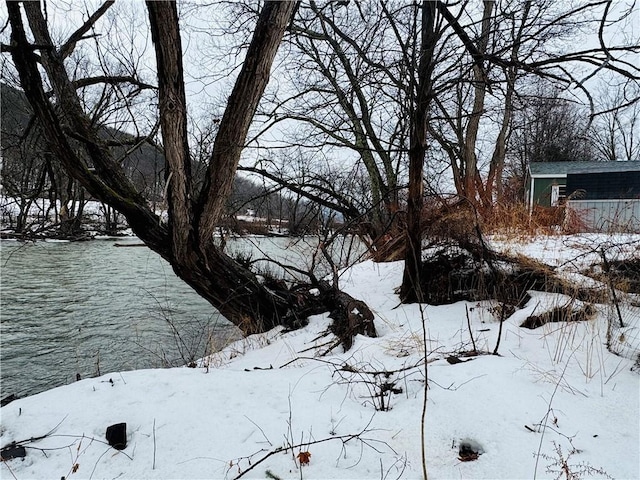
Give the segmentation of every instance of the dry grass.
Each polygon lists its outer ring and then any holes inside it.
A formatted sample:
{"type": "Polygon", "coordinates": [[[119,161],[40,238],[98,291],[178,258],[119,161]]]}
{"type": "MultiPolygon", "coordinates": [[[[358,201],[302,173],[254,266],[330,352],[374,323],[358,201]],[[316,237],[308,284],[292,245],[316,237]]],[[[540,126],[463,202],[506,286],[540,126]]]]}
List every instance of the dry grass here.
{"type": "Polygon", "coordinates": [[[520,203],[518,204],[497,204],[491,212],[485,212],[483,216],[482,229],[486,233],[506,235],[508,239],[512,237],[519,238],[542,235],[568,234],[582,232],[586,230],[585,222],[572,210],[565,206],[553,207],[545,207],[537,206],[530,212],[527,205],[520,203]]]}
{"type": "MultiPolygon", "coordinates": [[[[563,206],[550,208],[536,207],[531,213],[525,204],[497,204],[491,210],[477,211],[471,203],[454,197],[450,199],[443,198],[431,199],[424,207],[422,216],[423,236],[433,243],[451,239],[467,243],[478,239],[479,234],[486,235],[498,235],[504,240],[515,240],[522,241],[537,235],[552,235],[585,231],[584,224],[572,211],[563,206]]],[[[382,262],[404,259],[405,243],[404,226],[398,223],[384,235],[374,241],[371,248],[374,261],[382,262]]]]}

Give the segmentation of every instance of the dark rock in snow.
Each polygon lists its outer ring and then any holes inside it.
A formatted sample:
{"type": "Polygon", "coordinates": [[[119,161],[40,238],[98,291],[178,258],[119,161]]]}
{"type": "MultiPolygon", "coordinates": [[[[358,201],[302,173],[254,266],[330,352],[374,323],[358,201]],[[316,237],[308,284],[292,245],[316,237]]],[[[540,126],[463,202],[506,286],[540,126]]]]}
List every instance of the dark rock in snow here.
{"type": "Polygon", "coordinates": [[[112,447],[116,449],[121,450],[125,449],[127,444],[126,433],[126,423],[119,423],[107,427],[106,434],[106,438],[108,442],[112,447]]]}
{"type": "Polygon", "coordinates": [[[26,449],[21,445],[12,444],[3,448],[0,452],[0,459],[3,461],[9,460],[15,458],[22,458],[26,456],[26,449]]]}

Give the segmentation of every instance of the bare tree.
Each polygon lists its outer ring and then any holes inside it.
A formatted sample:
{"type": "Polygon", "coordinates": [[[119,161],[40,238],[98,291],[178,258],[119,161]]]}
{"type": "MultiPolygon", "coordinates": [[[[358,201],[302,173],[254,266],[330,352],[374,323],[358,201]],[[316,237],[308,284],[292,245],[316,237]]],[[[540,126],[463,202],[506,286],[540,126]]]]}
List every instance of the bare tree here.
{"type": "MultiPolygon", "coordinates": [[[[475,12],[466,4],[451,7],[440,1],[433,2],[438,12],[455,35],[443,36],[445,41],[460,44],[464,57],[455,56],[460,65],[460,76],[452,78],[439,75],[437,66],[430,80],[434,85],[434,104],[438,109],[441,128],[436,128],[437,122],[427,124],[434,137],[450,157],[454,179],[459,195],[464,198],[479,212],[491,210],[495,200],[501,197],[502,176],[519,82],[529,77],[540,78],[563,86],[576,85],[587,101],[592,101],[586,82],[602,70],[637,85],[640,80],[640,67],[626,59],[625,54],[637,54],[640,50],[638,44],[609,46],[604,30],[625,20],[629,12],[621,12],[615,19],[608,3],[569,6],[559,9],[552,3],[535,4],[527,0],[500,4],[501,10],[495,13],[496,1],[484,0],[482,13],[475,12]],[[498,105],[498,121],[491,155],[487,158],[488,172],[484,180],[478,156],[481,133],[480,120],[485,118],[492,122],[492,113],[487,100],[490,95],[494,98],[493,105],[498,105]],[[600,47],[570,49],[560,53],[553,46],[554,35],[573,33],[572,24],[576,24],[598,36],[600,47]],[[441,82],[451,85],[452,95],[440,86],[441,82]],[[578,74],[585,75],[580,80],[578,74]]],[[[406,271],[419,259],[414,242],[409,242],[402,291],[414,290],[413,298],[420,299],[418,288],[406,271]]],[[[407,230],[409,235],[417,225],[410,225],[407,230]]],[[[412,209],[410,192],[408,210],[412,209]]]]}
{"type": "Polygon", "coordinates": [[[56,157],[49,151],[47,142],[42,139],[42,131],[22,92],[3,83],[2,88],[2,178],[3,192],[19,209],[14,223],[11,227],[17,235],[28,236],[46,235],[68,237],[81,236],[83,232],[81,227],[85,192],[75,181],[67,176],[56,157]]]}
{"type": "Polygon", "coordinates": [[[515,104],[510,136],[505,157],[505,173],[502,178],[502,183],[507,192],[504,200],[510,202],[523,202],[525,177],[529,163],[535,162],[582,161],[596,161],[596,155],[589,136],[589,113],[587,108],[561,97],[561,89],[539,82],[528,95],[521,94],[515,104]]]}
{"type": "MultiPolygon", "coordinates": [[[[574,86],[573,101],[590,102],[589,79],[606,71],[633,82],[638,82],[638,68],[624,56],[639,51],[635,44],[610,45],[604,32],[625,20],[626,12],[613,13],[606,2],[575,5],[517,0],[502,2],[486,0],[480,9],[469,3],[451,4],[434,1],[437,31],[433,47],[427,129],[429,136],[424,138],[432,150],[437,147],[448,157],[456,190],[479,213],[489,212],[503,197],[503,177],[515,112],[525,103],[529,81],[538,79],[563,89],[574,86]],[[574,38],[588,33],[600,38],[600,46],[580,49],[574,38]]],[[[356,153],[358,162],[364,166],[370,189],[369,205],[385,207],[374,217],[384,232],[384,220],[399,210],[415,208],[400,203],[404,181],[410,176],[417,182],[417,167],[410,175],[408,166],[415,143],[411,143],[411,133],[416,126],[412,108],[416,99],[413,88],[418,84],[419,45],[414,31],[422,29],[421,21],[412,23],[414,7],[404,3],[382,3],[310,2],[301,6],[301,14],[293,25],[293,49],[301,54],[293,60],[296,68],[290,69],[295,94],[274,100],[270,127],[293,119],[307,126],[295,140],[300,145],[337,156],[346,149],[356,153]]],[[[286,187],[311,194],[345,214],[364,217],[362,206],[346,195],[336,196],[316,178],[301,184],[271,168],[275,164],[271,158],[253,171],[268,175],[286,187]]],[[[417,198],[415,190],[406,197],[413,201],[417,198]]],[[[415,222],[406,232],[417,229],[415,222]]],[[[314,171],[309,163],[305,171],[314,171]]]]}
{"type": "MultiPolygon", "coordinates": [[[[528,80],[535,77],[567,88],[593,106],[588,86],[603,71],[637,85],[640,69],[624,55],[640,52],[637,43],[608,45],[606,30],[626,17],[605,1],[578,5],[516,0],[501,2],[486,0],[480,9],[469,3],[424,2],[414,6],[401,2],[302,2],[287,7],[269,1],[259,13],[255,31],[220,123],[201,183],[194,180],[187,131],[186,101],[176,7],[148,2],[149,20],[157,58],[159,115],[167,164],[166,176],[169,223],[161,225],[142,197],[105,151],[77,97],[78,88],[102,84],[122,86],[111,98],[127,100],[123,88],[147,88],[137,75],[136,62],[125,70],[83,79],[69,79],[64,62],[109,6],[109,1],[74,34],[73,39],[54,47],[37,5],[24,3],[35,46],[28,43],[16,5],[10,8],[13,43],[3,49],[11,51],[24,88],[53,141],[72,133],[89,160],[67,160],[66,167],[92,194],[121,210],[139,235],[173,264],[177,273],[237,324],[250,324],[246,331],[256,331],[276,324],[292,310],[293,297],[284,292],[279,296],[260,285],[251,273],[235,266],[211,240],[215,227],[221,220],[253,116],[264,93],[277,46],[287,27],[292,33],[291,49],[298,53],[287,87],[295,86],[299,90],[283,99],[275,86],[261,110],[270,120],[260,131],[279,128],[292,121],[305,126],[289,150],[278,158],[271,150],[248,169],[298,196],[304,196],[351,219],[364,218],[374,224],[377,236],[403,206],[404,184],[409,186],[406,195],[406,261],[402,298],[419,300],[423,202],[424,162],[428,147],[449,158],[457,192],[479,211],[488,210],[501,196],[502,176],[516,109],[523,104],[528,80]],[[578,32],[594,32],[600,41],[596,47],[573,48],[565,41],[578,32]],[[317,169],[316,159],[333,152],[327,148],[353,153],[339,170],[330,162],[317,169]],[[41,63],[64,117],[53,110],[38,75],[37,64],[41,63]],[[214,271],[224,272],[224,281],[210,282],[214,271]],[[296,7],[299,15],[291,22],[296,7]]],[[[55,147],[65,153],[70,142],[55,147]]]]}
{"type": "Polygon", "coordinates": [[[460,80],[454,84],[455,93],[436,102],[438,120],[430,125],[432,134],[449,156],[457,192],[479,210],[491,210],[495,202],[502,201],[502,178],[515,112],[528,102],[529,83],[548,84],[533,95],[550,96],[542,90],[553,90],[557,103],[579,102],[577,95],[562,100],[559,91],[577,83],[579,93],[583,93],[582,101],[588,101],[590,97],[588,88],[576,78],[581,67],[594,65],[592,74],[610,67],[618,76],[638,79],[638,69],[624,59],[622,52],[637,51],[637,47],[628,46],[588,49],[569,49],[568,42],[590,28],[597,35],[598,21],[596,15],[606,16],[603,4],[559,6],[556,2],[538,2],[524,1],[498,2],[487,0],[481,13],[474,16],[472,10],[460,9],[456,16],[441,9],[444,15],[448,15],[467,56],[460,58],[460,80]]]}
{"type": "Polygon", "coordinates": [[[538,84],[531,94],[520,96],[512,127],[513,132],[509,144],[509,150],[513,156],[518,156],[525,165],[531,162],[577,161],[589,161],[595,159],[588,136],[589,124],[589,114],[588,109],[562,97],[560,89],[552,88],[544,84],[538,84]]]}
{"type": "Polygon", "coordinates": [[[31,117],[29,109],[19,91],[3,84],[2,89],[2,182],[3,194],[12,197],[18,210],[16,217],[10,219],[14,231],[19,234],[26,234],[30,229],[28,222],[29,212],[39,198],[45,194],[48,174],[42,141],[38,141],[39,136],[35,125],[29,121],[31,117]]]}
{"type": "Polygon", "coordinates": [[[417,72],[415,84],[415,92],[412,99],[411,135],[409,155],[409,180],[407,210],[407,239],[404,274],[400,294],[403,301],[408,302],[422,302],[424,298],[422,276],[422,227],[423,195],[424,187],[423,176],[425,155],[427,147],[427,126],[429,122],[429,105],[433,98],[432,88],[434,64],[434,53],[439,36],[439,29],[436,18],[436,6],[434,2],[423,1],[420,6],[420,28],[415,30],[420,32],[420,48],[417,61],[417,72]]]}
{"type": "Polygon", "coordinates": [[[301,3],[297,17],[292,24],[286,65],[281,73],[291,93],[284,95],[280,89],[267,96],[263,113],[267,119],[264,130],[283,130],[287,135],[290,150],[280,157],[289,163],[293,157],[296,167],[304,163],[305,178],[299,178],[300,168],[286,168],[287,163],[271,156],[260,161],[252,171],[267,175],[287,188],[306,195],[343,215],[346,221],[357,223],[362,234],[374,241],[389,230],[399,209],[400,192],[406,183],[407,155],[409,144],[411,66],[407,63],[414,55],[408,50],[416,46],[409,40],[415,25],[411,22],[413,7],[407,3],[347,2],[313,1],[301,3]],[[338,179],[338,185],[328,182],[325,178],[338,179]]]}
{"type": "MultiPolygon", "coordinates": [[[[79,82],[70,80],[65,63],[66,58],[97,24],[113,2],[106,2],[60,45],[54,44],[40,3],[7,1],[12,43],[4,48],[10,52],[22,86],[50,144],[70,175],[77,179],[94,197],[114,207],[124,215],[132,229],[148,246],[170,262],[177,275],[246,333],[261,332],[280,324],[300,325],[310,313],[336,308],[341,316],[346,339],[358,331],[373,333],[371,320],[373,316],[363,304],[316,281],[325,294],[318,299],[303,291],[292,292],[284,284],[266,286],[250,271],[225,254],[214,242],[214,231],[222,216],[252,118],[269,79],[271,66],[282,37],[296,7],[294,2],[266,2],[262,8],[220,123],[201,187],[194,186],[187,129],[187,113],[182,48],[176,2],[151,2],[146,3],[157,66],[159,115],[166,166],[166,186],[169,220],[165,224],[149,207],[145,198],[130,181],[81,104],[77,91],[79,82]],[[52,88],[52,95],[46,93],[41,71],[52,88]],[[79,143],[82,156],[72,147],[71,138],[79,143]],[[27,19],[30,33],[25,29],[21,6],[27,19]]],[[[86,78],[83,83],[130,84],[141,83],[136,79],[109,76],[86,78]]]]}
{"type": "Polygon", "coordinates": [[[617,89],[605,84],[596,98],[599,113],[594,118],[587,133],[589,139],[599,159],[605,161],[640,161],[640,102],[630,100],[640,98],[640,87],[636,84],[624,85],[628,88],[617,89]]]}

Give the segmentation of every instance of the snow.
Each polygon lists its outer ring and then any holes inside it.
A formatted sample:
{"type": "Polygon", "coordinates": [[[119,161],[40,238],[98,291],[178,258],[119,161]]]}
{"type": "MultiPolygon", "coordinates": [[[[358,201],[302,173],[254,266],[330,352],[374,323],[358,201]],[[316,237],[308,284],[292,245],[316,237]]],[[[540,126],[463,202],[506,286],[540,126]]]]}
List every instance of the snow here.
{"type": "MultiPolygon", "coordinates": [[[[0,195],[0,212],[3,215],[17,216],[20,212],[20,199],[18,198],[0,195]]],[[[49,199],[45,198],[36,198],[32,202],[28,211],[28,216],[32,218],[36,218],[43,215],[53,208],[49,199]]],[[[100,216],[104,215],[104,205],[97,201],[85,201],[83,211],[85,215],[100,216]]],[[[56,200],[56,207],[59,211],[60,206],[60,202],[56,200]]]]}
{"type": "MultiPolygon", "coordinates": [[[[1,462],[1,478],[187,479],[213,478],[310,478],[371,479],[422,478],[421,418],[425,391],[425,340],[428,380],[424,440],[427,473],[431,479],[468,478],[506,479],[523,478],[564,478],[567,470],[581,477],[631,479],[640,478],[640,374],[631,370],[633,359],[613,355],[606,349],[607,307],[599,304],[595,317],[586,322],[552,323],[533,330],[518,327],[528,315],[567,302],[562,296],[533,291],[529,302],[505,321],[498,355],[464,356],[472,347],[468,321],[478,350],[492,353],[497,341],[499,323],[492,312],[493,302],[462,302],[440,306],[401,305],[394,290],[401,284],[402,262],[376,264],[368,260],[342,272],[341,287],[373,309],[379,338],[357,337],[348,353],[337,348],[322,357],[332,337],[323,335],[331,321],[326,315],[314,316],[306,328],[286,333],[279,329],[237,341],[193,368],[157,369],[110,373],[14,401],[1,409],[0,444],[24,441],[27,457],[1,462]],[[127,447],[120,451],[106,445],[105,428],[119,422],[127,422],[127,447]],[[480,453],[474,461],[460,461],[459,446],[467,442],[480,453]],[[374,395],[385,382],[390,387],[383,396],[374,395]],[[307,451],[309,464],[300,465],[307,451]],[[563,474],[563,458],[568,468],[563,474]]],[[[493,245],[525,253],[574,275],[598,254],[591,251],[611,237],[540,237],[517,245],[494,238],[493,245]]],[[[637,244],[608,250],[618,256],[633,251],[637,244]]]]}

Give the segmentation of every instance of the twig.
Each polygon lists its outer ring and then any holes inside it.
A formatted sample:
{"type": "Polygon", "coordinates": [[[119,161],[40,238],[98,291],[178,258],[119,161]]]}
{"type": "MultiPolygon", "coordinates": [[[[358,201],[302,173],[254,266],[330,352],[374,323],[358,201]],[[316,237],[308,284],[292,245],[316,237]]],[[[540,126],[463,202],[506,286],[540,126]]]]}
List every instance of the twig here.
{"type": "Polygon", "coordinates": [[[47,459],[48,457],[46,452],[50,451],[63,450],[64,450],[68,449],[75,444],[76,440],[75,440],[70,443],[70,444],[57,447],[44,448],[31,446],[26,446],[23,448],[27,449],[40,451],[47,459]]]}
{"type": "Polygon", "coordinates": [[[620,328],[624,328],[624,324],[621,313],[614,286],[611,277],[610,270],[610,266],[605,254],[605,250],[603,248],[600,253],[603,260],[603,264],[605,268],[605,272],[607,276],[607,281],[609,288],[611,292],[613,302],[615,306],[618,315],[619,323],[620,328]]]}
{"type": "Polygon", "coordinates": [[[573,439],[576,437],[577,433],[571,436],[567,435],[552,427],[547,425],[542,426],[544,425],[541,423],[537,423],[539,424],[534,424],[534,426],[540,428],[549,429],[558,435],[563,437],[567,439],[573,448],[573,439]]]}
{"type": "Polygon", "coordinates": [[[270,442],[270,441],[261,427],[248,417],[249,416],[244,415],[244,417],[248,420],[255,426],[258,428],[270,446],[273,446],[272,442],[270,442]]]}
{"type": "Polygon", "coordinates": [[[499,327],[498,336],[495,347],[493,353],[493,355],[498,355],[498,351],[501,341],[503,330],[503,325],[505,321],[506,309],[506,304],[502,302],[500,312],[499,327]]]}
{"type": "MultiPolygon", "coordinates": [[[[423,398],[421,414],[421,455],[423,480],[428,480],[426,453],[426,441],[425,437],[426,429],[426,421],[428,398],[429,379],[428,375],[427,346],[427,331],[425,323],[424,308],[423,303],[419,304],[421,318],[424,349],[424,377],[423,398]]],[[[473,342],[473,336],[470,329],[471,338],[473,342]]],[[[469,318],[467,310],[467,319],[469,318]]],[[[474,342],[474,351],[476,350],[474,342]]]]}
{"type": "Polygon", "coordinates": [[[419,361],[412,365],[406,366],[393,370],[381,370],[377,371],[361,370],[357,369],[346,363],[338,369],[342,371],[352,372],[356,372],[360,373],[374,376],[379,375],[389,376],[413,369],[419,367],[422,363],[424,359],[420,359],[419,361]]]}
{"type": "Polygon", "coordinates": [[[45,434],[37,437],[33,437],[24,440],[11,442],[1,448],[3,450],[10,446],[34,442],[45,438],[51,436],[55,432],[68,416],[69,415],[65,415],[65,417],[55,426],[49,431],[45,434]]]}
{"type": "MultiPolygon", "coordinates": [[[[318,349],[327,345],[331,344],[335,342],[335,340],[331,340],[324,343],[317,345],[312,345],[312,346],[302,350],[297,353],[303,353],[314,349],[318,349]]],[[[321,336],[317,337],[314,341],[327,335],[327,332],[324,332],[321,336]]],[[[293,362],[298,359],[295,359],[280,367],[281,368],[293,362]]]]}
{"type": "MultiPolygon", "coordinates": [[[[91,473],[89,479],[90,480],[92,479],[96,469],[99,463],[104,456],[105,455],[111,450],[111,446],[110,448],[106,449],[98,458],[95,463],[91,473]]],[[[123,451],[117,450],[115,451],[119,452],[121,452],[123,451]]],[[[132,458],[130,457],[129,457],[130,459],[132,458]]]]}
{"type": "Polygon", "coordinates": [[[480,378],[487,376],[487,374],[482,374],[471,378],[460,384],[456,386],[455,387],[455,382],[453,382],[447,387],[441,385],[437,382],[431,378],[430,382],[444,390],[452,391],[456,391],[468,383],[480,378]]]}
{"type": "Polygon", "coordinates": [[[156,430],[155,428],[156,420],[154,417],[153,424],[153,457],[152,470],[155,470],[156,458],[156,430]]]}
{"type": "Polygon", "coordinates": [[[285,367],[300,360],[312,360],[331,365],[337,368],[341,366],[340,365],[334,362],[327,360],[322,359],[320,358],[303,356],[299,356],[287,362],[279,367],[278,368],[280,369],[285,367]]]}
{"type": "Polygon", "coordinates": [[[403,457],[397,459],[387,470],[386,472],[383,472],[383,468],[382,459],[380,459],[381,475],[381,480],[386,480],[390,473],[392,468],[396,467],[397,465],[401,463],[402,467],[399,472],[398,477],[397,475],[396,480],[399,480],[402,476],[407,466],[407,459],[406,455],[401,456],[403,457]]]}
{"type": "MultiPolygon", "coordinates": [[[[469,313],[468,305],[465,304],[466,313],[467,325],[468,329],[471,339],[474,352],[477,352],[477,350],[473,334],[471,327],[469,313]]],[[[426,351],[426,343],[425,345],[425,353],[426,351]]]]}
{"type": "MultiPolygon", "coordinates": [[[[108,449],[112,449],[121,454],[132,460],[134,459],[122,450],[118,450],[109,445],[106,441],[93,437],[88,437],[84,435],[77,435],[61,434],[56,435],[50,435],[51,438],[61,437],[64,438],[71,438],[80,439],[85,438],[94,442],[101,443],[110,447],[108,449]]],[[[42,451],[57,450],[65,448],[68,448],[68,446],[52,448],[41,448],[29,446],[25,448],[36,449],[42,451]]]]}
{"type": "Polygon", "coordinates": [[[18,480],[16,476],[13,472],[9,465],[9,463],[5,461],[4,461],[0,463],[2,463],[6,466],[12,476],[15,480],[18,480]]]}
{"type": "MultiPolygon", "coordinates": [[[[288,442],[290,446],[294,443],[293,431],[292,426],[292,409],[291,398],[292,392],[290,387],[288,397],[289,414],[287,422],[288,426],[288,437],[285,438],[288,442]]],[[[294,450],[293,452],[293,447],[291,447],[291,451],[294,464],[296,463],[296,458],[294,450]]]]}
{"type": "Polygon", "coordinates": [[[536,459],[534,470],[533,480],[536,480],[537,476],[538,464],[542,447],[543,440],[547,425],[549,415],[551,411],[551,406],[556,393],[557,393],[558,389],[570,362],[573,356],[573,352],[567,361],[551,396],[548,403],[548,408],[546,413],[544,417],[544,422],[542,425],[542,429],[536,459]]]}
{"type": "Polygon", "coordinates": [[[330,437],[310,442],[293,445],[289,445],[285,447],[279,447],[269,452],[263,457],[249,466],[247,469],[239,473],[233,480],[236,480],[242,477],[257,466],[271,457],[279,453],[285,452],[290,449],[292,450],[303,447],[308,448],[308,446],[323,443],[334,440],[341,440],[344,444],[356,438],[358,438],[367,431],[373,419],[373,416],[368,424],[358,433],[354,434],[330,437]]]}

